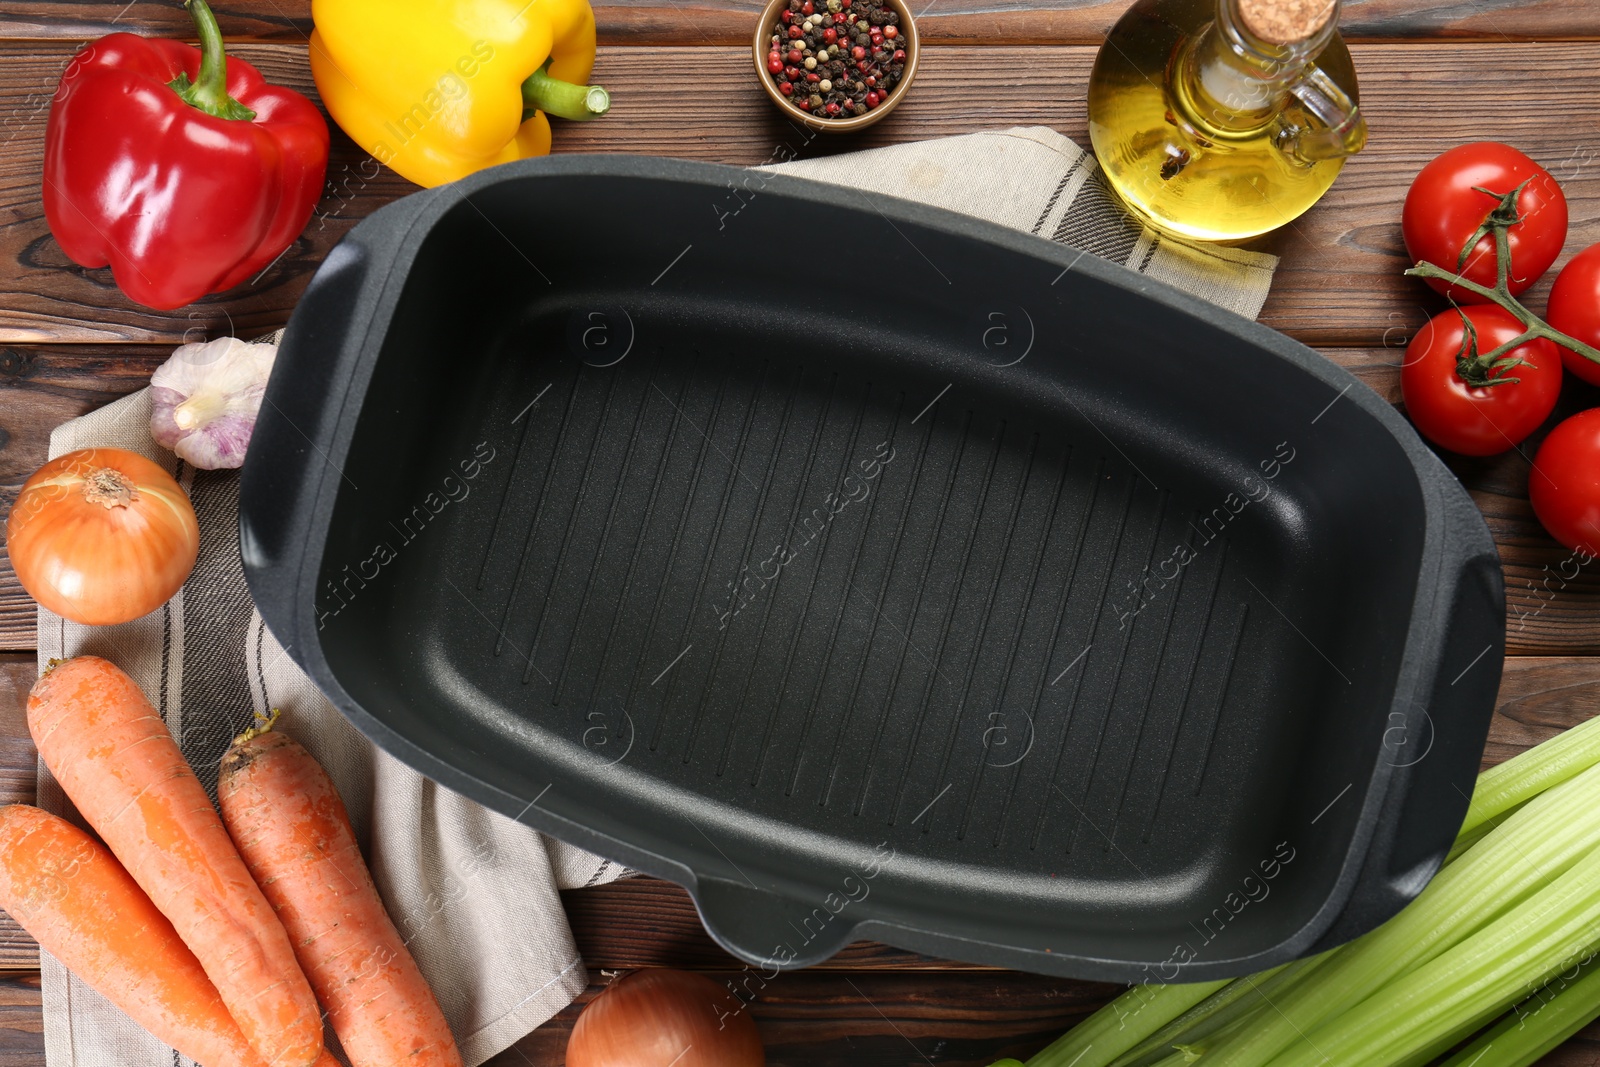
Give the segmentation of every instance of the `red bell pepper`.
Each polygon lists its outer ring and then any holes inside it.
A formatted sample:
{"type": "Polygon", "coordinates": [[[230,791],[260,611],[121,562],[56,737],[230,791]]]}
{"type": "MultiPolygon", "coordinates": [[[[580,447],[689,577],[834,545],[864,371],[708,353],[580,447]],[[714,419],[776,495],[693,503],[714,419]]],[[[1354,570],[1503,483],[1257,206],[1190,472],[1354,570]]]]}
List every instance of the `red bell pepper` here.
{"type": "Polygon", "coordinates": [[[328,126],[316,106],[297,92],[266,84],[253,65],[225,55],[221,33],[205,0],[187,0],[199,31],[201,46],[114,32],[89,45],[74,58],[62,78],[48,122],[42,199],[50,229],[69,258],[86,267],[111,266],[116,285],[133,300],[159,310],[173,309],[238,284],[269,266],[303,231],[323,186],[329,148],[328,126]]]}

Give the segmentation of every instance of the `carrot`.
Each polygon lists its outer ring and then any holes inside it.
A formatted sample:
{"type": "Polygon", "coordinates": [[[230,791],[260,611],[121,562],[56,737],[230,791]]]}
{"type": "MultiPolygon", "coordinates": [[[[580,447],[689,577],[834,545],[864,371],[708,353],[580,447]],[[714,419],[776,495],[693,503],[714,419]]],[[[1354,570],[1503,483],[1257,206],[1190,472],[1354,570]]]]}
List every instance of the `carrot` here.
{"type": "Polygon", "coordinates": [[[128,675],[102,658],[83,656],[61,663],[38,680],[29,696],[27,713],[30,731],[42,759],[80,811],[197,958],[257,1056],[274,1067],[312,1067],[322,1050],[322,1025],[314,996],[296,961],[289,938],[235,850],[212,804],[160,718],[128,675]]]}
{"type": "MultiPolygon", "coordinates": [[[[201,966],[165,918],[106,848],[68,821],[26,804],[0,806],[0,906],[65,966],[164,1043],[206,1067],[265,1067],[247,1043],[201,966]]],[[[325,1054],[317,1067],[333,1067],[337,1062],[325,1054]]]]}
{"type": "Polygon", "coordinates": [[[218,793],[222,817],[241,855],[290,934],[297,955],[353,1067],[461,1067],[461,1057],[438,1004],[382,904],[357,843],[345,808],[327,773],[297,741],[272,729],[274,719],[238,737],[221,762],[218,793]]]}

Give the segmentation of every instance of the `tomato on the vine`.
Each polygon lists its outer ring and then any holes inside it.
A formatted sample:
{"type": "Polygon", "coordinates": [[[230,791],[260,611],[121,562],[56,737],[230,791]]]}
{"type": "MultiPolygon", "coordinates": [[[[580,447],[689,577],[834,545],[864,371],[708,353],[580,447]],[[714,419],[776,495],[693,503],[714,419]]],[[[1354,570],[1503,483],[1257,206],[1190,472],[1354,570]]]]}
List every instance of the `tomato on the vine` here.
{"type": "MultiPolygon", "coordinates": [[[[1502,199],[1522,185],[1513,207],[1519,220],[1507,230],[1510,252],[1509,289],[1514,295],[1525,290],[1547,271],[1561,252],[1568,229],[1567,201],[1555,180],[1543,167],[1515,148],[1495,142],[1476,142],[1451,148],[1426,165],[1414,180],[1405,201],[1401,226],[1407,250],[1413,261],[1427,261],[1492,289],[1496,283],[1495,239],[1487,221],[1502,199]],[[1470,244],[1464,263],[1461,255],[1470,244]]],[[[1428,285],[1462,303],[1482,303],[1484,298],[1438,279],[1428,279],[1428,285]]]]}
{"type": "Polygon", "coordinates": [[[1530,499],[1536,515],[1552,537],[1564,545],[1593,557],[1600,556],[1600,407],[1582,412],[1563,421],[1546,437],[1535,457],[1529,484],[1530,499]]]}
{"type": "Polygon", "coordinates": [[[1421,434],[1445,449],[1466,455],[1481,456],[1496,454],[1514,447],[1538,428],[1554,409],[1561,387],[1561,361],[1553,343],[1534,337],[1489,364],[1483,357],[1499,346],[1523,335],[1524,328],[1513,314],[1493,305],[1478,305],[1442,312],[1427,323],[1409,344],[1401,373],[1402,392],[1408,414],[1421,434]]]}
{"type": "MultiPolygon", "coordinates": [[[[1594,245],[1578,255],[1562,269],[1551,289],[1546,319],[1549,325],[1576,340],[1593,347],[1600,347],[1600,245],[1594,245]]],[[[1590,384],[1600,385],[1600,364],[1561,345],[1562,359],[1568,371],[1590,384]]]]}

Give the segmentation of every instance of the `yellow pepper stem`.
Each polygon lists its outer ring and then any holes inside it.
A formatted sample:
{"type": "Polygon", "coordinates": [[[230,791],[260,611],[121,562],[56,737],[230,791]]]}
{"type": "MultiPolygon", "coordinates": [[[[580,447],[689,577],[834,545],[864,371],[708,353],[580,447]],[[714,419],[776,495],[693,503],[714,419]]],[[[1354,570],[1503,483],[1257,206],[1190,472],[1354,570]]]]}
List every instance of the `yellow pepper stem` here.
{"type": "Polygon", "coordinates": [[[536,110],[549,115],[573,121],[588,121],[606,114],[610,107],[609,93],[603,87],[579,85],[551,77],[547,71],[551,62],[547,61],[542,67],[521,84],[521,91],[525,107],[525,116],[536,110]]]}

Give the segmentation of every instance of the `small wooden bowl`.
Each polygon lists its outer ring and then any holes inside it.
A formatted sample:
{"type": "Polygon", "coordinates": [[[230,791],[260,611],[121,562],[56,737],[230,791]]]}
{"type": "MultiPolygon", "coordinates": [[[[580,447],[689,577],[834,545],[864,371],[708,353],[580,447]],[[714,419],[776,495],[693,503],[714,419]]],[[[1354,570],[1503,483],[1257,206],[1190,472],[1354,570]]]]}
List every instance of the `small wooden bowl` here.
{"type": "Polygon", "coordinates": [[[860,115],[837,119],[819,118],[797,107],[779,91],[766,65],[766,58],[770,48],[771,27],[778,19],[780,12],[788,6],[788,0],[770,0],[762,12],[753,37],[753,58],[757,78],[768,96],[786,115],[810,128],[821,132],[840,133],[860,130],[881,120],[899,104],[909,90],[916,71],[920,54],[920,43],[913,16],[903,0],[885,0],[899,15],[898,27],[906,57],[902,77],[889,96],[881,101],[879,106],[860,115]]]}

